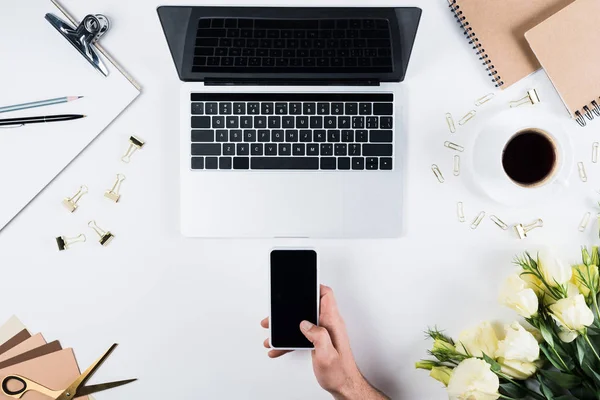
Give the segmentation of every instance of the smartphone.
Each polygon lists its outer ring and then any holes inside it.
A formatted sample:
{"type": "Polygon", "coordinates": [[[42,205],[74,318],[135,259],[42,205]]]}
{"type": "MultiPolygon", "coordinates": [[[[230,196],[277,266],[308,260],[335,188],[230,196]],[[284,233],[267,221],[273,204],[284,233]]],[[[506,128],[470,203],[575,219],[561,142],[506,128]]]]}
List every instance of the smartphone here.
{"type": "Polygon", "coordinates": [[[275,349],[290,350],[313,349],[313,345],[303,334],[300,329],[300,324],[304,319],[318,326],[319,304],[319,298],[318,263],[317,254],[314,250],[302,249],[275,249],[270,254],[270,346],[275,349]]]}

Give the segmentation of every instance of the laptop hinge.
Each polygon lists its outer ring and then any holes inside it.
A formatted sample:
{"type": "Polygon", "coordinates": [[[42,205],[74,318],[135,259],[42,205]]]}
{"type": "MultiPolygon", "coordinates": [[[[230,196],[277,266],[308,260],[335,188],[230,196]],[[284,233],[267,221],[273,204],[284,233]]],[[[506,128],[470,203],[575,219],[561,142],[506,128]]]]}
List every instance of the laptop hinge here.
{"type": "Polygon", "coordinates": [[[206,86],[219,86],[223,85],[236,86],[380,86],[380,80],[376,79],[363,79],[359,80],[341,79],[261,79],[246,79],[216,78],[205,78],[204,82],[206,86]]]}

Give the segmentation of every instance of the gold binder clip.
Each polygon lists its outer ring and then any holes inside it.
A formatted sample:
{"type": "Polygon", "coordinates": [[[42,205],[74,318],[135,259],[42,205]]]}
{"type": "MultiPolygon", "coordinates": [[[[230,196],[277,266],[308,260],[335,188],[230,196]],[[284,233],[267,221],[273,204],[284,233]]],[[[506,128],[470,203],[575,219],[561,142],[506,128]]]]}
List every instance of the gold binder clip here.
{"type": "Polygon", "coordinates": [[[519,106],[527,104],[535,105],[541,101],[539,97],[536,89],[532,89],[528,91],[526,96],[518,100],[512,101],[509,103],[511,108],[519,107],[519,106]]]}
{"type": "Polygon", "coordinates": [[[490,93],[476,100],[475,103],[476,106],[481,106],[485,103],[493,99],[495,95],[494,93],[490,93]]]}
{"type": "Polygon", "coordinates": [[[452,114],[448,112],[447,114],[446,112],[446,121],[449,129],[451,133],[455,133],[456,132],[456,128],[452,114]]]}
{"type": "Polygon", "coordinates": [[[124,175],[122,174],[117,174],[117,177],[115,182],[111,189],[107,190],[104,195],[105,197],[114,202],[117,203],[119,202],[121,196],[119,193],[122,182],[126,179],[124,175]]]}
{"type": "Polygon", "coordinates": [[[476,111],[474,110],[472,110],[464,116],[459,120],[459,125],[463,126],[465,124],[476,116],[476,111]]]}
{"type": "Polygon", "coordinates": [[[103,246],[107,246],[113,240],[114,236],[111,232],[107,231],[105,231],[99,227],[98,226],[95,221],[91,220],[88,224],[88,226],[96,232],[100,237],[99,243],[103,246]]]}
{"type": "Polygon", "coordinates": [[[539,219],[534,222],[528,225],[523,226],[525,225],[519,224],[514,226],[514,228],[516,232],[520,239],[523,239],[527,237],[528,232],[529,232],[534,229],[539,227],[543,227],[543,219],[539,219]]]}
{"type": "Polygon", "coordinates": [[[83,234],[81,234],[76,237],[70,238],[68,238],[64,236],[56,237],[56,241],[60,252],[69,249],[71,245],[76,244],[74,243],[85,242],[87,237],[83,234]]]}
{"type": "Polygon", "coordinates": [[[79,189],[77,193],[71,197],[65,198],[62,202],[62,203],[71,213],[75,211],[78,207],[77,203],[80,200],[82,196],[88,193],[88,189],[86,185],[82,185],[79,189]]]}
{"type": "Polygon", "coordinates": [[[124,156],[120,159],[124,162],[129,164],[131,157],[138,149],[142,149],[144,147],[145,143],[143,140],[132,135],[129,139],[130,144],[128,149],[124,156]]]}

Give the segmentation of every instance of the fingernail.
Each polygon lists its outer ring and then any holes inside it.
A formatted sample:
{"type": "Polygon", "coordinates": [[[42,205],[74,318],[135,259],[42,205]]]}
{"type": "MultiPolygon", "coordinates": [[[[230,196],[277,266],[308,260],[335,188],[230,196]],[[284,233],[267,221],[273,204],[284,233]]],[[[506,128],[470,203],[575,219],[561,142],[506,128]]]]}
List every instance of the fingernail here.
{"type": "Polygon", "coordinates": [[[305,331],[309,331],[314,326],[311,322],[307,321],[302,321],[300,325],[301,330],[305,331]]]}

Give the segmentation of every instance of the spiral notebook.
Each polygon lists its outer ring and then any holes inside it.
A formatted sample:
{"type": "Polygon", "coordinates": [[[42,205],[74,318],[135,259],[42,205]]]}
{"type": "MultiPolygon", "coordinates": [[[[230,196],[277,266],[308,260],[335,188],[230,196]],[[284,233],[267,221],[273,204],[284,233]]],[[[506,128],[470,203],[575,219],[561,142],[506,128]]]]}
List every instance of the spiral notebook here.
{"type": "Polygon", "coordinates": [[[596,41],[600,36],[600,0],[578,0],[573,3],[526,33],[526,39],[554,85],[571,115],[582,126],[586,126],[586,119],[591,120],[596,116],[600,117],[600,50],[596,41]]]}
{"type": "Polygon", "coordinates": [[[540,69],[540,64],[531,50],[524,36],[526,32],[574,1],[575,0],[448,0],[450,7],[464,31],[467,38],[496,85],[501,88],[507,88],[521,79],[540,69]]]}

